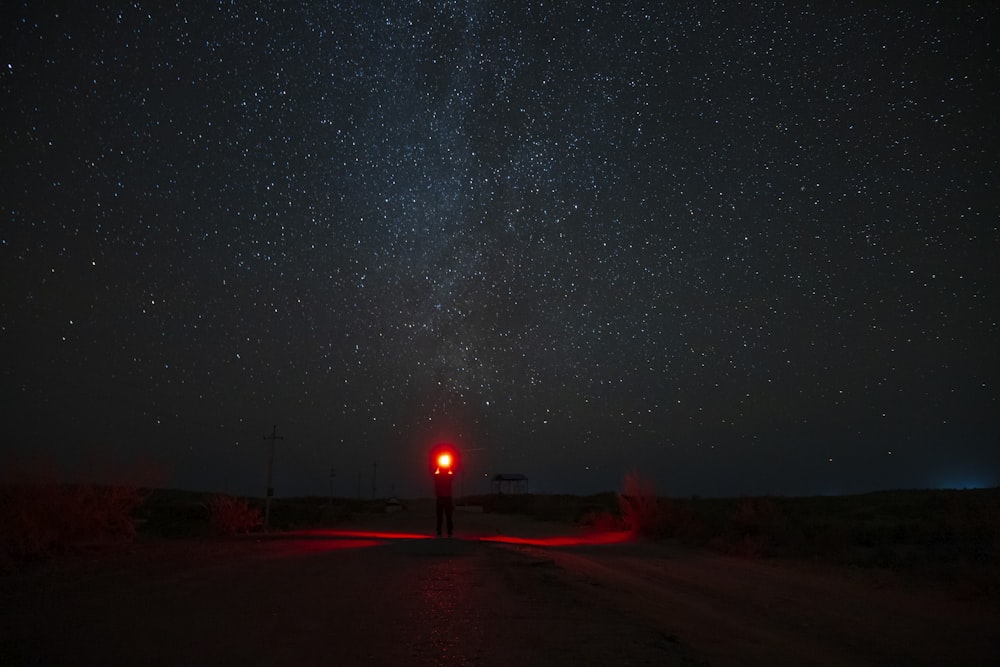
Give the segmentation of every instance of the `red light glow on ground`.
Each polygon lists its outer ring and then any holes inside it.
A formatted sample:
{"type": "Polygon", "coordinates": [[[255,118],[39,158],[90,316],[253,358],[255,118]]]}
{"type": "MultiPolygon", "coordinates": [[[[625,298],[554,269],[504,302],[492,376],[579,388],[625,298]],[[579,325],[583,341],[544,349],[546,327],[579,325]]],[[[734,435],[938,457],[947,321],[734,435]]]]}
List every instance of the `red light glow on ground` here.
{"type": "Polygon", "coordinates": [[[618,544],[630,541],[633,536],[627,532],[610,532],[608,533],[596,533],[587,535],[526,538],[511,536],[500,536],[480,537],[479,541],[516,545],[543,547],[566,547],[590,545],[599,545],[618,544]]]}
{"type": "Polygon", "coordinates": [[[291,538],[285,542],[285,555],[301,555],[334,551],[368,548],[385,544],[384,541],[377,540],[355,539],[320,540],[312,538],[297,539],[291,538]]]}
{"type": "Polygon", "coordinates": [[[315,529],[295,531],[285,534],[294,537],[309,539],[323,539],[338,540],[353,539],[382,541],[428,539],[432,536],[426,534],[380,531],[365,531],[330,529],[315,529]]]}
{"type": "MultiPolygon", "coordinates": [[[[334,551],[375,547],[397,542],[434,540],[434,536],[427,534],[400,532],[333,529],[313,529],[293,531],[269,535],[267,539],[276,542],[282,542],[285,546],[280,550],[287,554],[313,554],[334,551]]],[[[606,532],[577,535],[565,535],[530,537],[522,537],[506,535],[471,535],[456,537],[456,541],[489,543],[547,548],[556,548],[620,544],[632,540],[633,536],[627,532],[606,532]]]]}
{"type": "Polygon", "coordinates": [[[288,556],[312,555],[329,552],[362,549],[382,546],[395,541],[429,539],[428,535],[393,532],[325,529],[312,529],[269,534],[263,539],[275,546],[275,555],[288,556]]]}

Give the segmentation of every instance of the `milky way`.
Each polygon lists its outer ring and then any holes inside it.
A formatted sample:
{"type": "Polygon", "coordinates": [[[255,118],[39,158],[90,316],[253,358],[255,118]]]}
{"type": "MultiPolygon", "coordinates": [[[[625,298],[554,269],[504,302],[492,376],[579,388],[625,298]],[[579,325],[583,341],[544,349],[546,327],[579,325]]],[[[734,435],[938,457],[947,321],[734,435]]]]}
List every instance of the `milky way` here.
{"type": "Polygon", "coordinates": [[[891,4],[467,2],[319,3],[284,10],[275,3],[149,3],[54,10],[11,1],[2,8],[0,87],[3,225],[0,252],[5,445],[73,461],[94,448],[162,462],[174,486],[262,494],[267,433],[278,424],[277,493],[353,494],[377,463],[379,493],[423,494],[420,461],[434,441],[450,439],[465,449],[472,491],[496,472],[526,472],[536,490],[586,492],[614,488],[624,471],[638,469],[665,493],[819,493],[947,484],[1000,484],[998,125],[1000,11],[991,3],[891,4]]]}

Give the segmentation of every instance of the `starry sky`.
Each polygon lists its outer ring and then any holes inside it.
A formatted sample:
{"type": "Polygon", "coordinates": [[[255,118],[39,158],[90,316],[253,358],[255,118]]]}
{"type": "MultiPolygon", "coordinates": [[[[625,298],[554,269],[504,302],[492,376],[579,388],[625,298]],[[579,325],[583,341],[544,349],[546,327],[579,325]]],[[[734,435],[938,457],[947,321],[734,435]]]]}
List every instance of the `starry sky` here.
{"type": "Polygon", "coordinates": [[[4,2],[0,12],[0,333],[4,450],[41,454],[71,468],[94,453],[162,466],[169,487],[264,495],[271,428],[277,426],[273,479],[277,495],[431,495],[424,461],[432,444],[450,440],[464,452],[461,492],[486,492],[495,473],[526,473],[535,492],[589,493],[620,488],[623,474],[634,469],[668,495],[821,494],[899,488],[1000,485],[1000,196],[997,191],[1000,8],[993,2],[398,2],[192,2],[68,3],[4,2]]]}

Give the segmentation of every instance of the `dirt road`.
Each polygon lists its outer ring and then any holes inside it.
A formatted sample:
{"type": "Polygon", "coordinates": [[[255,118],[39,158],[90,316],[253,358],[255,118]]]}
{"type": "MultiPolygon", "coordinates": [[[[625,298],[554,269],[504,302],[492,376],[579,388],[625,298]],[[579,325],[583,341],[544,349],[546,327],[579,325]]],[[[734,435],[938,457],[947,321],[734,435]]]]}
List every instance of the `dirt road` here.
{"type": "MultiPolygon", "coordinates": [[[[478,540],[501,533],[496,522],[514,527],[525,522],[491,515],[460,516],[457,539],[432,539],[427,533],[433,519],[427,507],[397,515],[370,517],[344,531],[323,531],[234,540],[141,544],[125,552],[70,559],[0,580],[0,665],[234,665],[642,665],[681,664],[680,647],[617,610],[582,600],[572,588],[558,582],[553,561],[478,540]]],[[[522,537],[539,529],[528,521],[522,537]]]]}
{"type": "Polygon", "coordinates": [[[430,508],[420,505],[400,514],[372,517],[342,530],[224,541],[148,543],[121,552],[73,559],[0,578],[0,665],[764,665],[1000,664],[1000,615],[996,607],[932,591],[882,586],[840,575],[681,551],[663,545],[587,544],[569,527],[497,515],[459,514],[457,539],[429,539],[430,508]]]}
{"type": "Polygon", "coordinates": [[[678,636],[692,652],[712,665],[806,665],[829,666],[1000,665],[1000,606],[977,600],[884,573],[835,571],[798,564],[743,560],[668,546],[622,544],[595,549],[586,547],[545,551],[558,565],[563,579],[586,590],[585,599],[606,607],[626,610],[643,623],[678,636]]]}

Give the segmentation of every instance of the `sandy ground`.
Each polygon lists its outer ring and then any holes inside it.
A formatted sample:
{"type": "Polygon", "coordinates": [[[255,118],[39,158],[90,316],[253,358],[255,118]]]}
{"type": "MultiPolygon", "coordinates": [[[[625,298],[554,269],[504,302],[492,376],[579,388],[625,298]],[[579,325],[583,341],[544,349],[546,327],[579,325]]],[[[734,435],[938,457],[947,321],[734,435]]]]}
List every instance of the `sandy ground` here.
{"type": "Polygon", "coordinates": [[[593,544],[572,527],[509,516],[458,512],[456,539],[433,539],[432,507],[420,503],[399,514],[367,517],[338,531],[223,540],[139,543],[124,550],[68,558],[0,578],[0,665],[876,665],[1000,665],[1000,605],[889,577],[722,557],[663,544],[593,544]]]}

